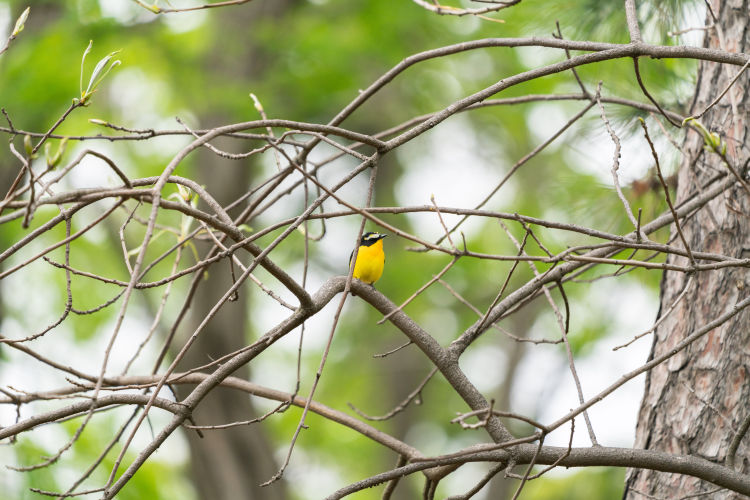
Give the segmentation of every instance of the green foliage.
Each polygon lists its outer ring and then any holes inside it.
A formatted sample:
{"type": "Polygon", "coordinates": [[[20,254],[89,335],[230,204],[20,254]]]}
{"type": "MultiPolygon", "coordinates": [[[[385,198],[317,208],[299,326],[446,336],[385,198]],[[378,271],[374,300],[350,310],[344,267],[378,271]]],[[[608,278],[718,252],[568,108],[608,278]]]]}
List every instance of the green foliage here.
{"type": "MultiPolygon", "coordinates": [[[[187,500],[195,498],[195,493],[184,479],[184,463],[162,459],[150,460],[139,472],[138,477],[118,495],[118,499],[128,500],[181,498],[187,500]]],[[[113,430],[120,426],[118,421],[113,418],[92,421],[78,438],[74,447],[59,460],[63,466],[76,471],[86,470],[90,465],[93,457],[98,456],[102,450],[102,443],[111,439],[113,430]]],[[[69,478],[60,478],[49,466],[23,473],[7,471],[3,474],[14,474],[21,483],[13,498],[20,500],[37,500],[48,497],[29,491],[29,487],[47,491],[64,491],[69,485],[69,478]]],[[[42,462],[45,457],[55,454],[61,443],[40,445],[36,439],[29,437],[22,437],[14,448],[19,466],[26,466],[42,462]]],[[[102,463],[92,474],[89,484],[98,485],[105,482],[120,449],[116,447],[106,457],[102,463]]],[[[72,438],[80,425],[80,418],[64,423],[60,427],[68,439],[72,438]]],[[[125,458],[126,465],[135,458],[134,454],[128,453],[125,458]]]]}
{"type": "Polygon", "coordinates": [[[24,29],[26,21],[30,12],[30,7],[27,7],[18,18],[15,23],[13,31],[11,32],[11,36],[15,37],[24,29]]]}
{"type": "MultiPolygon", "coordinates": [[[[0,102],[20,129],[45,132],[75,98],[90,107],[76,110],[60,129],[66,133],[109,133],[87,119],[93,118],[130,127],[141,118],[155,128],[177,128],[172,118],[176,114],[195,127],[258,118],[248,93],[255,93],[270,117],[324,123],[387,70],[412,53],[481,37],[549,36],[559,19],[564,37],[627,43],[622,0],[549,2],[540,7],[523,4],[495,16],[506,23],[432,15],[409,2],[368,1],[295,2],[274,12],[249,15],[239,7],[211,11],[192,29],[175,33],[163,16],[135,16],[127,22],[103,15],[101,1],[34,2],[24,33],[0,59],[0,102]],[[113,88],[129,92],[127,72],[144,82],[145,94],[112,95],[113,88]],[[111,73],[115,53],[123,64],[111,73]]],[[[484,208],[547,217],[616,233],[633,230],[608,179],[611,154],[600,162],[604,176],[584,171],[566,151],[576,148],[592,156],[593,130],[602,124],[595,109],[571,131],[519,170],[512,187],[504,187],[484,208]]],[[[391,324],[375,325],[382,317],[353,298],[345,310],[316,399],[345,412],[349,401],[368,414],[383,414],[395,406],[429,372],[429,364],[412,346],[385,358],[372,358],[404,342],[391,324]]],[[[562,51],[542,55],[535,49],[492,48],[432,61],[412,67],[344,123],[351,129],[369,133],[392,127],[418,114],[432,112],[502,79],[536,66],[540,57],[564,58],[562,51]]],[[[466,135],[476,138],[496,184],[518,160],[550,135],[535,118],[536,104],[491,107],[466,114],[466,135]]],[[[298,446],[350,482],[393,466],[396,457],[363,437],[311,415],[298,446]]],[[[423,391],[421,402],[394,419],[372,425],[403,438],[424,417],[441,422],[434,433],[450,445],[481,438],[448,422],[463,405],[438,376],[423,391]]],[[[387,240],[387,269],[377,288],[400,304],[451,260],[446,256],[405,251],[412,243],[393,238],[387,240]]],[[[606,469],[532,481],[524,488],[524,499],[616,498],[622,487],[622,470],[606,469]]],[[[444,346],[479,317],[437,283],[405,308],[419,323],[432,326],[444,346]]],[[[510,262],[484,261],[464,257],[443,277],[461,296],[485,313],[512,267],[510,262]]],[[[88,271],[94,261],[98,275],[128,281],[117,232],[129,213],[121,210],[106,234],[80,238],[71,247],[71,267],[88,271]]],[[[695,69],[694,62],[679,60],[640,61],[645,86],[666,107],[684,110],[695,69]]],[[[191,498],[183,465],[150,460],[118,498],[191,498]]],[[[627,58],[577,70],[591,93],[602,80],[604,93],[646,102],[633,80],[633,62],[627,58]]],[[[584,356],[612,332],[606,311],[583,311],[586,289],[571,284],[565,288],[576,314],[587,314],[586,326],[570,333],[574,354],[584,356]]],[[[166,141],[153,148],[106,144],[124,158],[133,177],[159,174],[177,146],[166,141]]],[[[470,251],[514,256],[517,251],[495,219],[466,231],[470,251]]],[[[396,189],[412,165],[397,155],[389,155],[381,167],[375,204],[397,203],[396,189]]],[[[571,72],[530,81],[493,97],[502,98],[531,94],[580,92],[571,72]]],[[[654,26],[675,25],[688,2],[639,2],[641,20],[647,21],[649,37],[661,32],[654,26]]],[[[115,288],[77,275],[71,280],[76,309],[91,309],[114,297],[115,288]]],[[[77,471],[94,458],[113,431],[108,425],[94,425],[84,433],[70,460],[77,471]]],[[[96,314],[71,317],[75,342],[91,340],[111,323],[120,303],[96,314]]],[[[299,420],[298,408],[265,422],[276,442],[287,443],[299,420]]],[[[333,262],[326,246],[311,243],[312,267],[326,274],[344,274],[346,262],[333,262]]],[[[303,254],[302,236],[297,232],[279,247],[277,263],[284,267],[298,266],[303,254]]],[[[637,196],[624,186],[635,211],[641,206],[645,222],[665,208],[658,191],[637,196]]],[[[36,159],[58,169],[80,149],[78,142],[52,144],[46,158],[36,159]]],[[[54,490],[67,485],[48,468],[21,476],[28,486],[54,490]]],[[[584,240],[540,227],[532,229],[555,253],[584,240]]],[[[304,350],[302,394],[306,394],[322,353],[318,343],[304,350]]],[[[618,132],[626,136],[642,113],[607,105],[618,132]]],[[[181,235],[161,231],[147,251],[152,259],[174,245],[181,235]]],[[[659,273],[638,270],[624,278],[651,291],[658,287],[659,273]]],[[[23,440],[16,451],[19,462],[29,463],[45,452],[33,440],[23,440]]],[[[125,233],[128,250],[135,251],[145,228],[133,222],[125,233]]],[[[4,250],[22,231],[20,222],[3,226],[0,241],[4,250]]],[[[413,219],[391,216],[383,218],[419,235],[423,228],[413,219]]],[[[526,263],[518,265],[507,290],[533,277],[526,263]]],[[[554,105],[567,120],[585,105],[579,101],[554,105]]],[[[492,330],[481,344],[505,349],[504,337],[492,330]]],[[[200,161],[190,157],[177,174],[186,176],[201,170],[200,161]]],[[[54,268],[49,286],[65,291],[65,272],[54,268]]],[[[161,214],[159,224],[181,227],[181,214],[161,214]]],[[[535,318],[526,318],[515,326],[519,335],[528,335],[535,318]]],[[[149,276],[169,275],[170,261],[159,264],[149,276]]],[[[54,208],[42,208],[31,226],[32,231],[54,208]]],[[[520,241],[525,233],[518,223],[505,223],[520,241]]],[[[535,256],[546,255],[530,238],[526,251],[535,256]]],[[[541,298],[528,308],[535,314],[548,309],[541,298]]],[[[614,267],[585,273],[581,280],[615,271],[614,267]]],[[[57,315],[66,301],[62,293],[50,307],[57,315]]],[[[191,247],[182,254],[186,266],[196,261],[191,247]]],[[[294,355],[279,354],[288,370],[295,363],[294,355]]],[[[263,165],[242,164],[259,178],[263,165]]],[[[431,154],[426,146],[414,146],[417,156],[431,154]]],[[[552,322],[546,331],[551,339],[560,333],[552,322]]],[[[46,243],[63,237],[61,224],[46,243]]],[[[63,248],[49,255],[62,263],[63,248]]],[[[378,498],[380,491],[372,490],[360,498],[378,498]]],[[[18,12],[22,2],[2,2],[18,12]]],[[[142,218],[148,215],[149,206],[135,211],[142,218]]],[[[300,209],[303,201],[294,198],[289,205],[300,209]]],[[[15,165],[3,150],[0,161],[15,165]]],[[[408,484],[416,498],[420,484],[408,484]]],[[[111,454],[99,470],[112,466],[111,454]]],[[[278,232],[259,240],[267,245],[278,232]]],[[[498,391],[511,380],[498,380],[498,391]]],[[[22,318],[21,311],[2,311],[22,318]]],[[[472,149],[458,141],[456,149],[472,149]]],[[[551,266],[538,263],[540,273],[551,266]]],[[[653,238],[664,241],[664,231],[653,238]]]]}
{"type": "Polygon", "coordinates": [[[543,476],[543,479],[531,481],[525,485],[522,496],[526,500],[576,500],[585,498],[596,499],[613,499],[622,497],[625,471],[619,468],[601,468],[599,469],[591,469],[574,472],[561,477],[543,476]]]}
{"type": "MultiPolygon", "coordinates": [[[[60,487],[57,482],[56,476],[50,468],[42,468],[25,473],[4,471],[3,474],[16,474],[21,483],[18,488],[17,500],[36,500],[43,498],[42,495],[29,491],[30,487],[48,491],[59,491],[60,487]]],[[[30,439],[22,438],[15,447],[16,455],[24,466],[27,458],[31,464],[41,461],[39,457],[48,454],[52,451],[44,449],[30,439]]]]}
{"type": "Polygon", "coordinates": [[[82,56],[80,80],[79,84],[80,98],[74,98],[73,101],[74,104],[88,105],[90,98],[107,75],[113,68],[121,64],[121,60],[116,60],[112,61],[113,57],[121,51],[111,52],[98,61],[92,72],[85,90],[83,86],[84,79],[85,65],[86,58],[92,47],[94,41],[90,41],[82,56]]]}

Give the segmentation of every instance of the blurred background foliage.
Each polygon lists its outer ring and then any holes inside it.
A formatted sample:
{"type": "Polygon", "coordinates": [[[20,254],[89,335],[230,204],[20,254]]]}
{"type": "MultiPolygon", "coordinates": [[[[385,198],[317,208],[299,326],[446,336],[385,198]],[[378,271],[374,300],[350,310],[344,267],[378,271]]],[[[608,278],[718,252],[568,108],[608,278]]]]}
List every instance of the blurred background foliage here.
{"type": "MultiPolygon", "coordinates": [[[[0,59],[0,103],[18,129],[45,132],[78,94],[81,56],[90,39],[94,42],[85,75],[100,58],[117,49],[122,63],[105,79],[88,107],[74,111],[58,131],[63,134],[88,135],[113,133],[88,121],[93,118],[136,129],[179,129],[175,115],[194,129],[259,118],[248,93],[256,94],[270,117],[325,123],[383,72],[415,52],[477,38],[550,36],[558,20],[565,38],[626,43],[627,34],[621,0],[525,3],[491,16],[503,23],[468,17],[436,16],[409,2],[322,0],[296,2],[257,0],[248,5],[158,17],[128,0],[0,1],[0,32],[4,40],[20,12],[30,4],[31,14],[25,30],[0,59]]],[[[473,208],[514,164],[586,105],[579,100],[492,107],[460,115],[382,160],[374,205],[425,205],[433,192],[438,204],[473,208]]],[[[610,170],[613,148],[595,108],[552,145],[525,165],[484,208],[542,217],[619,233],[632,230],[612,189],[610,170]]],[[[413,347],[384,358],[372,358],[401,344],[404,340],[370,308],[353,298],[345,310],[316,399],[339,410],[350,412],[348,401],[367,414],[382,415],[401,401],[429,371],[430,365],[413,347]]],[[[564,57],[558,50],[496,48],[469,52],[420,64],[400,75],[342,125],[358,132],[376,133],[421,114],[432,112],[503,78],[564,57]]],[[[524,411],[541,420],[550,415],[545,400],[568,376],[563,346],[526,346],[495,332],[486,334],[466,356],[469,376],[498,408],[524,411]],[[524,362],[536,366],[542,380],[530,380],[524,362]],[[534,358],[541,349],[549,353],[538,362],[534,358]]],[[[312,416],[295,452],[287,477],[290,498],[312,498],[395,465],[396,456],[353,432],[312,416]]],[[[596,269],[567,286],[573,321],[571,340],[579,361],[636,334],[618,329],[611,309],[622,298],[635,293],[652,308],[641,312],[647,324],[654,314],[660,273],[638,270],[622,276],[611,286],[587,280],[616,269],[596,269]],[[611,294],[615,304],[603,304],[601,296],[611,294]]],[[[430,453],[445,453],[485,439],[482,431],[467,431],[449,422],[464,406],[443,380],[436,376],[404,414],[373,425],[430,453]]],[[[41,498],[26,488],[64,489],[120,425],[107,418],[84,432],[84,438],[53,468],[26,474],[0,470],[0,486],[14,498],[41,498]]],[[[39,261],[31,279],[44,284],[42,317],[30,318],[23,300],[25,283],[6,279],[1,286],[3,332],[26,332],[50,322],[65,303],[64,273],[39,261]]],[[[151,459],[124,490],[120,498],[197,498],[186,472],[190,457],[180,443],[151,459]]],[[[449,262],[449,256],[409,252],[410,242],[387,238],[387,270],[377,288],[399,304],[449,262]]],[[[523,499],[616,498],[622,489],[623,471],[585,470],[550,474],[527,485],[523,499]]],[[[155,176],[187,140],[183,137],[133,142],[70,142],[65,162],[86,146],[107,153],[132,177],[155,176]]],[[[405,309],[444,345],[478,318],[446,288],[436,283],[405,309]]],[[[462,259],[443,277],[452,289],[483,311],[490,305],[511,267],[510,263],[462,259]]],[[[123,210],[106,230],[95,229],[72,245],[71,265],[86,270],[94,260],[100,275],[127,280],[117,233],[128,214],[123,210]]],[[[329,220],[323,240],[310,243],[309,290],[332,274],[343,274],[359,218],[329,220]]],[[[651,92],[666,106],[679,111],[688,107],[696,67],[692,61],[642,61],[642,72],[651,92]]],[[[656,43],[677,43],[665,34],[701,17],[700,4],[675,0],[668,2],[638,2],[646,39],[656,43]]],[[[262,355],[252,367],[253,378],[277,389],[294,391],[297,333],[262,355]]],[[[579,69],[590,93],[603,80],[603,95],[646,101],[635,83],[631,60],[618,60],[579,69]]],[[[208,173],[200,155],[190,155],[176,174],[201,179],[212,193],[211,176],[231,177],[243,170],[254,184],[276,168],[272,156],[240,162],[214,160],[208,173]]],[[[109,307],[94,315],[70,317],[57,339],[67,349],[95,349],[106,335],[117,309],[109,307]]],[[[620,176],[634,210],[642,209],[644,222],[665,209],[658,192],[631,189],[630,182],[649,178],[649,156],[625,155],[620,176]]],[[[542,298],[505,321],[502,326],[519,337],[558,338],[553,314],[542,298]]],[[[517,252],[496,220],[472,220],[463,227],[472,251],[512,255],[517,252]]],[[[25,466],[56,450],[62,436],[45,433],[23,438],[20,445],[0,451],[6,463],[25,466]]],[[[302,360],[302,394],[311,387],[333,311],[309,325],[302,360]]],[[[244,300],[248,308],[247,340],[256,338],[285,314],[252,286],[244,300]]],[[[581,92],[571,73],[564,73],[517,85],[498,97],[581,92]]],[[[301,412],[294,408],[263,423],[278,459],[283,456],[301,412]]],[[[113,297],[118,289],[76,276],[72,284],[77,309],[91,308],[113,297]]],[[[386,215],[382,219],[426,239],[437,238],[443,231],[433,215],[386,215]]],[[[301,277],[304,237],[296,232],[272,254],[278,263],[301,277]]],[[[643,115],[657,131],[654,120],[627,107],[605,106],[619,135],[640,143],[634,118],[643,115]]],[[[299,189],[281,206],[248,223],[254,228],[297,214],[305,201],[299,189]]],[[[159,298],[158,290],[139,294],[130,327],[148,326],[159,298]]],[[[441,487],[442,495],[464,491],[489,467],[474,464],[441,487]]],[[[535,233],[553,253],[582,242],[580,237],[535,227],[535,233]]],[[[115,181],[100,166],[84,168],[66,187],[87,187],[115,181]]],[[[19,167],[5,147],[0,149],[3,185],[7,186],[19,167]]],[[[5,249],[24,232],[19,223],[3,226],[0,243],[5,249]]],[[[155,257],[175,243],[177,235],[165,233],[156,240],[150,255],[155,257]]],[[[414,498],[422,486],[418,475],[406,479],[402,498],[414,498]]],[[[344,191],[349,201],[363,203],[365,179],[344,191]]],[[[343,161],[321,170],[323,179],[334,179],[351,165],[343,161]]],[[[514,273],[509,290],[533,277],[523,262],[514,273]]],[[[34,368],[0,367],[0,378],[11,380],[34,368]]],[[[482,498],[503,498],[509,491],[493,482],[482,498]]],[[[98,214],[89,208],[73,221],[74,232],[98,214]]],[[[674,170],[676,155],[662,140],[665,168],[674,170]]],[[[167,330],[180,304],[168,307],[161,334],[167,330]]],[[[92,484],[103,481],[113,458],[111,453],[92,484]]],[[[43,237],[48,245],[64,236],[63,227],[43,237]]],[[[167,262],[148,274],[151,280],[169,272],[167,262]]],[[[167,214],[159,222],[179,227],[180,216],[167,214]]],[[[55,210],[44,209],[31,225],[36,228],[55,210]]],[[[134,229],[127,235],[133,249],[143,231],[134,229]]],[[[356,498],[380,498],[377,489],[358,494],[356,498]]],[[[40,389],[55,387],[52,379],[40,377],[40,389]]],[[[529,254],[544,255],[535,243],[528,242],[529,254]]],[[[510,231],[521,240],[523,228],[510,224],[510,231]]],[[[220,145],[243,150],[248,146],[226,141],[220,145]]],[[[311,235],[322,231],[318,222],[308,224],[311,235]]],[[[632,428],[624,428],[622,440],[632,439],[632,428]]],[[[192,249],[185,249],[185,263],[193,262],[192,249]]],[[[516,433],[529,430],[509,421],[516,433]]],[[[174,286],[184,294],[186,280],[174,286]]],[[[60,249],[49,256],[62,261],[60,249]]],[[[258,401],[258,412],[271,404],[258,401]]],[[[277,232],[260,241],[269,244],[277,232]]],[[[450,226],[458,218],[445,215],[450,226]]]]}

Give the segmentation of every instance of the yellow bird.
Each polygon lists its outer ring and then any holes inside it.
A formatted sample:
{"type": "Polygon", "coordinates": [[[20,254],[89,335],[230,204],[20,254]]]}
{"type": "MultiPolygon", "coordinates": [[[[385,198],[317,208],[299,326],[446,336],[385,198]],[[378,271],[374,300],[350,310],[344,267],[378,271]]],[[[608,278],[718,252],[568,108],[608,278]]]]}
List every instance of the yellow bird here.
{"type": "MultiPolygon", "coordinates": [[[[363,282],[371,285],[381,277],[383,272],[385,257],[382,240],[388,235],[371,232],[367,232],[362,236],[357,253],[356,263],[354,263],[353,277],[363,282]]],[[[350,260],[350,267],[352,266],[353,251],[350,260]]]]}

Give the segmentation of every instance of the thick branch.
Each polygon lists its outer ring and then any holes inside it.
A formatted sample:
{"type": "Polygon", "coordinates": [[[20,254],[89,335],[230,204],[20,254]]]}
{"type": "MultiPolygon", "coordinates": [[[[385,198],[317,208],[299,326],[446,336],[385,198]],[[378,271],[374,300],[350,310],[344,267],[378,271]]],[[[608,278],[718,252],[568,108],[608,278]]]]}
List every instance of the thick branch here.
{"type": "MultiPolygon", "coordinates": [[[[562,455],[569,454],[560,461],[559,465],[568,467],[610,466],[648,469],[693,476],[742,494],[750,495],[750,476],[732,470],[699,457],[674,455],[657,451],[609,447],[569,448],[545,446],[538,450],[538,446],[533,444],[521,444],[514,449],[513,462],[518,465],[528,464],[536,456],[536,464],[549,465],[559,460],[562,455]]],[[[325,500],[335,500],[369,487],[422,470],[442,465],[459,464],[470,462],[494,462],[507,463],[511,458],[511,454],[505,450],[497,450],[456,457],[444,458],[409,464],[355,483],[339,490],[328,496],[325,500]]]]}

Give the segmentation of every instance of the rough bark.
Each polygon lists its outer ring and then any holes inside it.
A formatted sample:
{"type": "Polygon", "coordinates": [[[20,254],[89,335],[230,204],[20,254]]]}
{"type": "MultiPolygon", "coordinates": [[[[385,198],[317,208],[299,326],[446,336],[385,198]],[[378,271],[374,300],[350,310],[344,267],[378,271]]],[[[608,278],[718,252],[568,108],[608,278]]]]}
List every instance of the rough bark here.
{"type": "MultiPolygon", "coordinates": [[[[636,447],[699,456],[718,463],[724,463],[730,443],[750,411],[750,347],[750,312],[745,310],[648,374],[636,432],[636,447]]],[[[681,341],[692,331],[728,310],[750,292],[750,281],[747,268],[728,268],[723,270],[696,274],[687,293],[656,331],[651,357],[660,355],[681,341]]],[[[682,223],[683,232],[692,249],[746,258],[750,249],[750,194],[737,182],[733,188],[682,223]]],[[[726,157],[738,171],[745,170],[750,156],[747,145],[747,120],[750,103],[747,71],[735,84],[727,95],[700,120],[708,129],[718,132],[727,144],[726,157]]],[[[690,495],[716,499],[747,498],[689,476],[633,469],[628,471],[624,498],[636,500],[656,498],[683,498],[690,495]]],[[[689,131],[683,145],[684,156],[678,176],[677,201],[684,199],[718,173],[729,173],[719,155],[705,151],[703,138],[696,131],[689,131]]],[[[708,30],[705,45],[734,52],[748,52],[748,1],[736,0],[721,2],[716,0],[711,2],[718,19],[718,29],[708,30]]],[[[716,98],[738,71],[738,67],[701,62],[691,113],[700,113],[716,98]]],[[[680,294],[690,276],[669,270],[662,279],[661,310],[663,314],[680,294]]],[[[750,435],[745,437],[737,452],[735,469],[746,473],[750,472],[750,435]]],[[[669,258],[684,266],[689,264],[687,258],[669,258]]],[[[674,225],[671,236],[677,238],[674,225]]]]}

